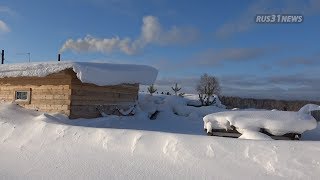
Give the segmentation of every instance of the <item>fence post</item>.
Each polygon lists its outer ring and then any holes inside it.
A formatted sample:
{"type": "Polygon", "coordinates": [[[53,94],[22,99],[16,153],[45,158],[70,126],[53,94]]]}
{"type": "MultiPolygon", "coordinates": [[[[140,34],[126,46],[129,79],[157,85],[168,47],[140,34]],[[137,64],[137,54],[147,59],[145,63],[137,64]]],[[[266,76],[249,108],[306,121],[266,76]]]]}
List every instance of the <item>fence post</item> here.
{"type": "Polygon", "coordinates": [[[1,55],[1,64],[4,64],[4,50],[2,50],[1,55]]]}

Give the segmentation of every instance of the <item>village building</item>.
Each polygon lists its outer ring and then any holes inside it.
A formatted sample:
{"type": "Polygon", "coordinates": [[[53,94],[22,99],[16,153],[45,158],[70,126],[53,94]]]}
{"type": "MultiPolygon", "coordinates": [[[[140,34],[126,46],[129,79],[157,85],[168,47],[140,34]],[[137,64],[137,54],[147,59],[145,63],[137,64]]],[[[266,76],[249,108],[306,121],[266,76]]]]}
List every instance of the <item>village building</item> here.
{"type": "Polygon", "coordinates": [[[28,109],[32,109],[50,113],[61,113],[67,115],[70,119],[79,118],[95,118],[105,114],[114,114],[121,115],[118,110],[126,110],[132,107],[138,99],[139,84],[148,85],[153,83],[156,79],[158,71],[153,67],[142,65],[134,65],[99,63],[69,62],[46,62],[44,63],[38,63],[8,64],[0,66],[0,100],[7,102],[14,102],[28,109]]]}

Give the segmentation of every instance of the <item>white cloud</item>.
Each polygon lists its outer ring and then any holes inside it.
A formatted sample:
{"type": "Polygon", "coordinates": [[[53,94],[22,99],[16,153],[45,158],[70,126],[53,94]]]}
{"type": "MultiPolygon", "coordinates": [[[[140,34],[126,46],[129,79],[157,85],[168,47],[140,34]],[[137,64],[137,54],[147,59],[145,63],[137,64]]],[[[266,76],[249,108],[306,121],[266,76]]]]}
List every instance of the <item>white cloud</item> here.
{"type": "Polygon", "coordinates": [[[16,12],[10,8],[6,6],[0,6],[0,13],[5,13],[11,15],[16,15],[16,12]]]}
{"type": "Polygon", "coordinates": [[[157,18],[153,16],[144,16],[143,19],[143,23],[141,29],[141,34],[137,39],[133,40],[130,38],[121,38],[117,37],[109,38],[98,38],[88,35],[85,37],[77,40],[69,39],[65,42],[60,50],[62,52],[69,50],[77,52],[92,52],[111,53],[115,51],[119,51],[129,55],[135,54],[149,44],[168,45],[172,44],[187,43],[192,42],[197,36],[197,31],[192,28],[185,28],[183,29],[175,26],[167,30],[164,29],[157,18]]]}
{"type": "Polygon", "coordinates": [[[0,20],[0,32],[10,32],[10,28],[8,26],[4,21],[0,20]]]}

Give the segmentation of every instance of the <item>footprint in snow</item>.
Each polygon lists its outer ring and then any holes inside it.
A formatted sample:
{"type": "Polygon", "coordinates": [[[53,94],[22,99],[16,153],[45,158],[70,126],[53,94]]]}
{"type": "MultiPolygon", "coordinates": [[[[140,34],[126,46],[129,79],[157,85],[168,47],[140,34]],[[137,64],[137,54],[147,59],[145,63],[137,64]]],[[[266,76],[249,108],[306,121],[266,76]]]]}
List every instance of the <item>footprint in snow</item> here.
{"type": "Polygon", "coordinates": [[[246,147],[244,151],[244,156],[249,159],[250,159],[261,166],[262,167],[269,173],[274,173],[276,172],[276,168],[275,165],[276,165],[278,161],[278,157],[276,152],[276,148],[258,147],[257,146],[254,148],[246,147]]]}
{"type": "Polygon", "coordinates": [[[176,162],[178,154],[177,147],[178,142],[174,140],[167,140],[166,143],[163,148],[163,153],[169,157],[175,162],[176,162]]]}
{"type": "Polygon", "coordinates": [[[215,155],[212,145],[207,145],[207,150],[206,155],[211,158],[215,157],[215,155]]]}
{"type": "Polygon", "coordinates": [[[142,136],[142,134],[139,134],[135,136],[133,140],[133,142],[131,147],[131,151],[133,154],[136,149],[137,145],[140,140],[142,136]]]}

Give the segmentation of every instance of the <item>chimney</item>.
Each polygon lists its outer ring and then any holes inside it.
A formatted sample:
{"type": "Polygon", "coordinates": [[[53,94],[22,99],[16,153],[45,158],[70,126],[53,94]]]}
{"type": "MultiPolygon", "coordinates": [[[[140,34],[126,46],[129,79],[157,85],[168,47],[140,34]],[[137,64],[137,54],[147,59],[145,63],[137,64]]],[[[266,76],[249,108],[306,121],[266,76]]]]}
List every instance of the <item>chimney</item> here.
{"type": "Polygon", "coordinates": [[[61,55],[59,53],[58,55],[58,61],[62,60],[61,59],[61,55]]]}
{"type": "Polygon", "coordinates": [[[1,64],[4,64],[4,50],[2,50],[1,57],[1,64]]]}

